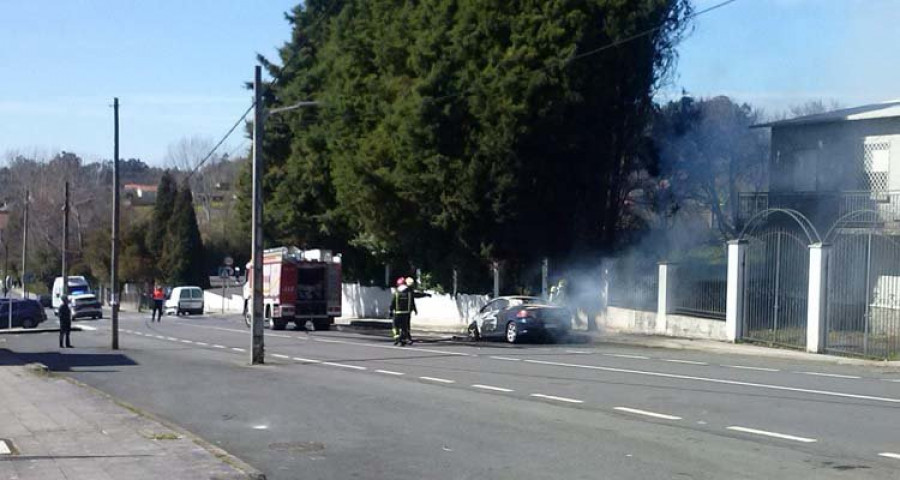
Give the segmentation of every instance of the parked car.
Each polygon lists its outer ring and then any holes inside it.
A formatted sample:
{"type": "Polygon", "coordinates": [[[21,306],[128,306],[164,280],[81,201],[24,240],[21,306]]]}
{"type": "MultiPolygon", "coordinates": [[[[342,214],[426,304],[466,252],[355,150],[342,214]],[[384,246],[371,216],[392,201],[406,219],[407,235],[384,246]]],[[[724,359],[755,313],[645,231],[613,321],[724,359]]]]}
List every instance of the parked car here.
{"type": "Polygon", "coordinates": [[[100,302],[94,294],[86,293],[87,294],[69,295],[70,305],[72,313],[72,320],[83,318],[101,319],[103,315],[100,302]]]}
{"type": "Polygon", "coordinates": [[[9,326],[10,304],[12,308],[12,327],[35,328],[41,323],[47,320],[46,314],[44,309],[37,300],[31,299],[14,299],[2,298],[0,301],[0,329],[5,329],[9,326]]]}
{"type": "Polygon", "coordinates": [[[52,299],[51,295],[47,294],[41,294],[43,295],[39,295],[38,300],[41,306],[45,308],[52,308],[52,299]]]}
{"type": "Polygon", "coordinates": [[[195,286],[181,286],[173,288],[164,304],[164,310],[167,315],[198,314],[202,314],[204,310],[204,298],[202,289],[195,286]]]}
{"type": "Polygon", "coordinates": [[[558,339],[568,334],[571,330],[573,314],[568,308],[549,304],[543,299],[538,297],[516,296],[507,296],[493,299],[482,308],[468,327],[470,337],[477,340],[486,337],[501,337],[510,343],[515,343],[526,337],[558,339]]]}

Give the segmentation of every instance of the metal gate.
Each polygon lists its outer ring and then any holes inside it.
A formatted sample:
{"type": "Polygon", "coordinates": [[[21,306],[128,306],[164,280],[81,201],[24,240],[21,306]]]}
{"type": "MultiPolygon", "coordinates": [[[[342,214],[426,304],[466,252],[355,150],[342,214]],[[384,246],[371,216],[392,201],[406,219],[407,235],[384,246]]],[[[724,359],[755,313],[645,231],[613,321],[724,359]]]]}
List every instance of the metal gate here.
{"type": "Polygon", "coordinates": [[[807,309],[809,266],[809,238],[788,224],[769,224],[766,228],[744,237],[748,241],[745,268],[744,339],[794,348],[806,348],[807,309]]]}
{"type": "Polygon", "coordinates": [[[826,350],[830,353],[892,359],[900,355],[900,237],[889,235],[881,228],[841,228],[832,230],[833,236],[829,234],[832,246],[832,259],[828,282],[827,337],[826,350]]]}

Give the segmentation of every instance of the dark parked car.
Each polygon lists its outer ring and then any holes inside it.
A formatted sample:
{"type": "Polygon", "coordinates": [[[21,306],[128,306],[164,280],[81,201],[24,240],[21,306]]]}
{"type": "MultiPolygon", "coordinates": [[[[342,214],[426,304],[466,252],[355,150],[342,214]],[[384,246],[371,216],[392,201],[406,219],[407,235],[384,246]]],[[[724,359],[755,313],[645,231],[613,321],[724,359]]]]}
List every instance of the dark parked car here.
{"type": "Polygon", "coordinates": [[[485,337],[502,337],[510,343],[515,343],[525,337],[538,337],[555,339],[563,337],[568,334],[571,329],[573,316],[571,310],[565,307],[548,304],[546,300],[538,297],[509,296],[493,299],[481,309],[469,326],[469,335],[476,340],[485,337]]]}
{"type": "Polygon", "coordinates": [[[44,309],[37,300],[29,299],[12,299],[2,298],[0,301],[0,329],[4,329],[8,328],[10,315],[10,304],[12,307],[12,327],[36,328],[42,322],[46,321],[47,317],[44,309]]]}
{"type": "Polygon", "coordinates": [[[48,294],[43,294],[39,296],[38,301],[39,301],[41,306],[45,308],[51,308],[52,306],[52,297],[48,294]]]}

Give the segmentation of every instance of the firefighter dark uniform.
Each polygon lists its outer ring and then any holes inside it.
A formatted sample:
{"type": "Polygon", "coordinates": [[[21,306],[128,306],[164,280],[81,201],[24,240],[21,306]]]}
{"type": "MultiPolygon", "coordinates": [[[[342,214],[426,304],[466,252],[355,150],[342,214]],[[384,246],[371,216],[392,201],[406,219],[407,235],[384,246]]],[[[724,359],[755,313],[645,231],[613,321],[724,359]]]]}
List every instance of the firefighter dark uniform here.
{"type": "Polygon", "coordinates": [[[412,342],[410,331],[410,322],[412,313],[418,313],[416,308],[415,299],[415,293],[411,287],[404,284],[398,287],[393,296],[393,300],[390,308],[393,319],[393,327],[392,329],[394,344],[400,344],[405,345],[412,342]]]}

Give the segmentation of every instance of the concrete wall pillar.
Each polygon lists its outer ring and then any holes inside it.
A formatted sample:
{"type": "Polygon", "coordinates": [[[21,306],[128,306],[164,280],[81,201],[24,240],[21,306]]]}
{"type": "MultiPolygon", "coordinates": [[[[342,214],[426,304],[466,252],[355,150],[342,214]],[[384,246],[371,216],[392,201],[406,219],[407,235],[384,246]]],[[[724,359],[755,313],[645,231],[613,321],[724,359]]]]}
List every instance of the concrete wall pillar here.
{"type": "Polygon", "coordinates": [[[746,264],[747,240],[734,240],[728,242],[727,249],[728,264],[727,269],[726,321],[726,337],[728,341],[734,342],[742,338],[744,329],[744,311],[745,281],[744,277],[746,264]]]}
{"type": "Polygon", "coordinates": [[[658,304],[655,327],[655,334],[664,335],[667,333],[667,316],[671,311],[671,307],[673,287],[672,281],[674,272],[677,267],[677,264],[665,263],[658,264],[658,304]]]}
{"type": "Polygon", "coordinates": [[[827,335],[827,283],[829,274],[831,250],[831,245],[820,243],[809,245],[809,277],[807,319],[807,351],[813,353],[821,353],[825,351],[827,335]]]}

